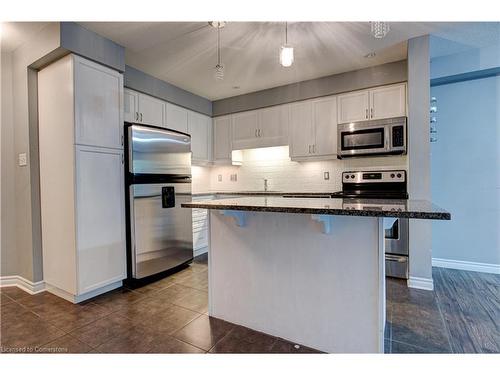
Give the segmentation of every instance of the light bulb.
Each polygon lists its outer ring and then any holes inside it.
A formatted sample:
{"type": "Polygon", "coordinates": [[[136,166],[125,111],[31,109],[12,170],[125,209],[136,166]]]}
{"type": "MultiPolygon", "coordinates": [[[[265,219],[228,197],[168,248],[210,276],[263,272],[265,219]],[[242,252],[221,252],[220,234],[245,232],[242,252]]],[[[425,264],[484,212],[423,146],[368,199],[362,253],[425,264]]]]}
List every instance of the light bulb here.
{"type": "Polygon", "coordinates": [[[294,58],[294,50],[292,46],[288,45],[282,45],[280,51],[280,64],[284,67],[289,67],[293,64],[294,58]]]}
{"type": "Polygon", "coordinates": [[[378,39],[384,38],[388,33],[390,30],[390,25],[386,22],[371,22],[371,32],[374,37],[378,39]]]}
{"type": "Polygon", "coordinates": [[[214,75],[216,79],[221,80],[225,79],[224,78],[224,66],[221,64],[217,64],[215,67],[214,71],[214,75]]]}

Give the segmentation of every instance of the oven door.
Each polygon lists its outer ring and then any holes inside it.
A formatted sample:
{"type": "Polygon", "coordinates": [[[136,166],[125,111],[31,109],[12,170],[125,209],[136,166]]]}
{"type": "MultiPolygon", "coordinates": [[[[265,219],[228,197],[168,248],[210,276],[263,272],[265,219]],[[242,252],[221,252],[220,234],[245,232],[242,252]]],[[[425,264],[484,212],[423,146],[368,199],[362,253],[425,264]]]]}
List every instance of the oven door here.
{"type": "Polygon", "coordinates": [[[356,127],[350,127],[349,124],[344,124],[348,126],[339,126],[339,155],[344,156],[351,156],[369,154],[382,154],[387,152],[388,143],[387,140],[388,139],[387,128],[383,126],[356,129],[356,127]]]}

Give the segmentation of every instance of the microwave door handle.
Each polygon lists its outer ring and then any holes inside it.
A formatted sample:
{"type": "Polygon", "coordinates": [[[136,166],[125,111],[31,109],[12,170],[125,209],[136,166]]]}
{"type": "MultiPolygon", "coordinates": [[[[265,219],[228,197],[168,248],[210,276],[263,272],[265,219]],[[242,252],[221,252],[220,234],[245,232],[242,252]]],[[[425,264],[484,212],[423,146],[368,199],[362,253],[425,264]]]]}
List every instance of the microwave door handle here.
{"type": "Polygon", "coordinates": [[[385,132],[385,137],[384,141],[385,143],[384,147],[386,151],[389,151],[389,147],[390,135],[389,133],[392,133],[392,129],[391,128],[391,132],[385,132]]]}

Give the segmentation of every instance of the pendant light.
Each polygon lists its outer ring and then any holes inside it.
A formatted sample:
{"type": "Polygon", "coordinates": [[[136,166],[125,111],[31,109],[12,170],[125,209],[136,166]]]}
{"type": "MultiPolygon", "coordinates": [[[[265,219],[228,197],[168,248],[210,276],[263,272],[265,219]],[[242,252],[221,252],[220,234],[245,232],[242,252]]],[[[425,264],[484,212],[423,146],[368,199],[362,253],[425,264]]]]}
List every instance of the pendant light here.
{"type": "Polygon", "coordinates": [[[214,69],[214,75],[215,79],[222,80],[224,79],[224,67],[221,61],[220,35],[220,30],[225,26],[226,22],[220,21],[213,21],[209,22],[209,25],[217,29],[217,63],[214,69]]]}
{"type": "Polygon", "coordinates": [[[384,38],[388,33],[390,30],[390,25],[386,22],[370,22],[371,26],[371,33],[375,38],[380,39],[384,38]]]}
{"type": "Polygon", "coordinates": [[[285,22],[285,44],[281,46],[280,51],[280,64],[284,67],[289,67],[293,64],[294,58],[294,50],[292,46],[288,44],[287,36],[288,32],[287,27],[287,22],[285,22]]]}

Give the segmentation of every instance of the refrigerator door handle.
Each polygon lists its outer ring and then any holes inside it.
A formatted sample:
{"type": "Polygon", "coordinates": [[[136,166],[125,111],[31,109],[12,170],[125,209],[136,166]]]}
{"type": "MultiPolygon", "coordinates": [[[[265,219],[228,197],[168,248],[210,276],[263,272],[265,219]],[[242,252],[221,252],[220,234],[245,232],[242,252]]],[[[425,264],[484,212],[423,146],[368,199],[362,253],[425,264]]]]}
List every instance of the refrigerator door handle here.
{"type": "Polygon", "coordinates": [[[162,208],[170,208],[175,207],[175,194],[174,187],[168,186],[166,187],[162,187],[162,208]]]}

